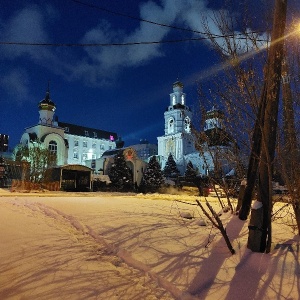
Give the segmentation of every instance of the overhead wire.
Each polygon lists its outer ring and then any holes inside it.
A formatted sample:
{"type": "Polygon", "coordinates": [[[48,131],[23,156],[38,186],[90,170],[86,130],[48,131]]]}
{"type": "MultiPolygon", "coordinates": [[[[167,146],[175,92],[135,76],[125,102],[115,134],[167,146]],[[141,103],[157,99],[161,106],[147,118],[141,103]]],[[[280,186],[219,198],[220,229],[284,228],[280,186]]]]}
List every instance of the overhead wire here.
{"type": "MultiPolygon", "coordinates": [[[[237,34],[231,34],[221,35],[204,32],[197,31],[192,29],[179,27],[167,24],[160,23],[149,20],[118,12],[108,9],[89,3],[78,0],[69,0],[75,3],[99,10],[104,11],[108,13],[121,16],[139,21],[144,22],[158,26],[171,28],[172,29],[190,32],[203,35],[202,37],[171,40],[153,41],[130,42],[120,43],[54,43],[32,42],[24,42],[4,41],[0,41],[0,45],[30,46],[37,46],[60,47],[98,47],[121,46],[143,45],[160,44],[165,44],[185,42],[190,41],[194,41],[207,40],[213,38],[215,39],[220,38],[232,38],[234,37],[238,39],[247,39],[249,38],[241,33],[237,34]]],[[[263,42],[267,41],[264,39],[258,39],[255,41],[263,42]]],[[[259,34],[259,32],[250,32],[254,34],[259,34]]]]}
{"type": "Polygon", "coordinates": [[[195,30],[192,29],[179,27],[167,24],[157,22],[141,18],[130,15],[115,11],[89,3],[78,0],[69,0],[71,1],[84,6],[103,11],[111,14],[120,16],[128,18],[142,22],[148,23],[154,25],[165,27],[182,31],[186,31],[204,35],[206,33],[195,30]]]}
{"type": "MultiPolygon", "coordinates": [[[[82,0],[69,0],[75,3],[95,9],[107,12],[108,13],[120,16],[147,23],[163,27],[165,27],[182,31],[185,31],[199,34],[204,35],[210,35],[206,32],[203,32],[196,30],[193,29],[180,27],[168,24],[161,23],[146,19],[137,17],[127,14],[115,11],[93,4],[81,1],[82,0]]],[[[239,34],[229,34],[225,36],[229,37],[236,37],[236,35],[240,35],[243,36],[242,32],[239,34]]],[[[211,35],[216,38],[219,37],[224,37],[224,36],[215,34],[211,35]]],[[[254,34],[259,34],[263,32],[255,31],[250,32],[254,34]]]]}
{"type": "MultiPolygon", "coordinates": [[[[193,38],[183,39],[174,40],[152,41],[137,42],[115,43],[53,43],[31,42],[16,42],[4,41],[0,41],[0,45],[7,45],[28,46],[39,46],[60,47],[99,47],[120,46],[145,45],[158,44],[177,43],[191,41],[196,41],[209,39],[209,37],[201,37],[197,38],[193,38]]],[[[228,36],[224,35],[222,36],[218,36],[218,38],[224,38],[228,36]]],[[[264,42],[266,40],[256,40],[264,42]]]]}

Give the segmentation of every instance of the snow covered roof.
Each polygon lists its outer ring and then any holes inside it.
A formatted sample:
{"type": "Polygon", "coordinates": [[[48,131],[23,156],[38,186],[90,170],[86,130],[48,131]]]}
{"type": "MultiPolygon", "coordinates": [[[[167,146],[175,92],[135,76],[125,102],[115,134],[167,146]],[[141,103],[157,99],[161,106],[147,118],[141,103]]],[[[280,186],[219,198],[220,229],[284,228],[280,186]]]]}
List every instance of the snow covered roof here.
{"type": "Polygon", "coordinates": [[[109,140],[116,141],[118,137],[117,133],[109,131],[102,130],[88,127],[81,126],[63,122],[58,122],[58,126],[63,128],[65,129],[65,133],[73,135],[91,137],[89,138],[101,139],[105,139],[109,140]]]}

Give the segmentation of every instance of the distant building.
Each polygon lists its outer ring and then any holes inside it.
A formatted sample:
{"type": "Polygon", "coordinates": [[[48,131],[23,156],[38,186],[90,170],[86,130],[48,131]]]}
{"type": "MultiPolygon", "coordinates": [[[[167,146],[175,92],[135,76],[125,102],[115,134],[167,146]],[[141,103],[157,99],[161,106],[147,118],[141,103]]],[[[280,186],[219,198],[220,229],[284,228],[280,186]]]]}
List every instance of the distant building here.
{"type": "Polygon", "coordinates": [[[154,155],[157,155],[158,151],[158,146],[155,144],[150,144],[147,140],[143,139],[141,139],[139,144],[129,146],[136,150],[137,155],[140,159],[145,161],[148,162],[149,158],[154,155]]]}
{"type": "Polygon", "coordinates": [[[13,155],[11,150],[9,148],[9,135],[5,134],[0,134],[0,157],[5,158],[7,160],[11,160],[13,155]]]}
{"type": "Polygon", "coordinates": [[[6,152],[8,151],[9,137],[7,134],[0,134],[0,153],[2,152],[6,152]]]}
{"type": "Polygon", "coordinates": [[[82,126],[58,121],[58,118],[54,118],[56,107],[55,103],[50,98],[50,92],[48,87],[45,98],[39,102],[39,120],[37,125],[26,128],[20,140],[20,144],[25,146],[35,142],[40,141],[43,145],[56,154],[57,160],[57,165],[76,164],[81,165],[85,165],[85,161],[89,159],[95,159],[101,157],[104,152],[116,148],[117,133],[82,126]]]}
{"type": "Polygon", "coordinates": [[[119,148],[111,150],[105,151],[102,157],[94,160],[87,160],[85,165],[94,170],[94,178],[97,178],[97,175],[108,175],[109,170],[114,162],[114,158],[116,154],[120,151],[122,151],[127,165],[130,169],[132,173],[133,182],[139,185],[141,181],[144,171],[148,164],[138,156],[136,150],[132,147],[127,147],[123,148],[119,148]]]}
{"type": "Polygon", "coordinates": [[[205,175],[216,173],[224,175],[231,171],[234,167],[234,152],[236,145],[230,135],[226,133],[224,125],[224,114],[219,110],[214,107],[205,114],[205,126],[203,131],[201,137],[197,137],[191,132],[192,112],[188,105],[187,107],[186,95],[183,91],[183,85],[180,81],[176,81],[173,85],[173,91],[170,95],[170,103],[164,113],[165,124],[164,129],[164,135],[157,138],[158,140],[158,159],[163,169],[170,153],[171,153],[177,165],[179,172],[183,175],[186,169],[188,162],[191,161],[194,167],[198,170],[198,174],[205,175]]]}
{"type": "Polygon", "coordinates": [[[146,140],[140,140],[140,144],[133,145],[128,147],[124,147],[124,142],[119,138],[116,142],[116,148],[114,149],[105,151],[101,157],[96,159],[86,160],[85,165],[94,170],[93,174],[93,178],[101,180],[107,176],[111,167],[114,162],[114,158],[116,154],[120,151],[122,151],[128,167],[130,168],[132,175],[133,182],[139,185],[142,179],[144,170],[147,166],[148,159],[152,156],[157,154],[157,145],[151,144],[146,140]]]}

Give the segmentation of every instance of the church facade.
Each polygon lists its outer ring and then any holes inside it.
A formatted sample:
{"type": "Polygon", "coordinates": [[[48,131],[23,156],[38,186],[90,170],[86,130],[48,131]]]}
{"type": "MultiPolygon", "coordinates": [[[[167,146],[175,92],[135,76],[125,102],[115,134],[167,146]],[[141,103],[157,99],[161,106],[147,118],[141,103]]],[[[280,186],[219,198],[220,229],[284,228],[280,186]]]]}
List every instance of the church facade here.
{"type": "Polygon", "coordinates": [[[197,169],[199,175],[208,175],[218,171],[218,173],[226,174],[234,168],[234,159],[233,142],[230,136],[226,132],[224,126],[224,114],[219,110],[214,107],[204,115],[205,121],[205,125],[202,132],[196,135],[192,132],[191,127],[192,118],[193,114],[189,106],[187,106],[186,95],[183,91],[183,85],[180,81],[176,81],[173,85],[173,91],[170,95],[169,104],[164,113],[164,135],[157,138],[158,142],[158,159],[163,169],[170,153],[173,157],[181,174],[184,175],[188,162],[191,161],[195,169],[197,169]]]}
{"type": "Polygon", "coordinates": [[[50,92],[48,87],[45,98],[39,102],[39,120],[37,125],[26,128],[19,143],[24,146],[30,146],[30,143],[38,142],[51,151],[56,154],[57,162],[58,166],[70,164],[85,165],[85,161],[89,159],[95,159],[101,157],[105,151],[116,148],[117,133],[90,128],[68,123],[59,122],[57,118],[54,118],[56,107],[55,103],[50,98],[50,92]]]}
{"type": "MultiPolygon", "coordinates": [[[[169,101],[168,106],[164,113],[164,135],[157,137],[157,158],[163,169],[171,153],[182,176],[190,160],[199,175],[208,175],[217,171],[224,175],[234,169],[234,143],[231,137],[226,133],[224,123],[224,114],[214,107],[206,112],[203,132],[195,133],[192,129],[193,112],[187,104],[186,95],[183,90],[183,84],[177,80],[173,85],[173,90],[169,95],[169,101]]],[[[113,154],[113,150],[122,148],[124,154],[133,153],[135,155],[127,157],[128,164],[133,165],[134,181],[139,182],[149,156],[156,154],[156,147],[148,149],[148,144],[123,148],[116,133],[63,122],[54,117],[56,105],[50,98],[50,92],[48,87],[45,98],[39,102],[39,119],[36,125],[26,128],[20,140],[21,145],[30,147],[33,143],[40,143],[44,147],[56,154],[56,166],[73,165],[84,165],[106,175],[109,164],[104,164],[112,159],[108,154],[113,154]]]]}

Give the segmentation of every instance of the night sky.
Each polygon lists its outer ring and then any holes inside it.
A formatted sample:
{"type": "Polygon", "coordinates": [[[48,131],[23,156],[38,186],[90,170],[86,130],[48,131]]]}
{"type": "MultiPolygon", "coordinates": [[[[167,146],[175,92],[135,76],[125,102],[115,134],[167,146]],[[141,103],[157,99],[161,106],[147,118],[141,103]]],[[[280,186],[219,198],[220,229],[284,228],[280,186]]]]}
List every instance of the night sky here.
{"type": "MultiPolygon", "coordinates": [[[[203,32],[201,16],[207,16],[209,21],[211,15],[223,7],[225,1],[181,0],[158,0],[154,1],[132,0],[53,0],[49,1],[19,0],[0,0],[0,43],[23,42],[27,45],[0,45],[0,132],[10,136],[10,147],[14,147],[18,142],[25,128],[38,124],[38,104],[45,96],[49,80],[51,100],[56,104],[56,114],[60,121],[115,132],[125,141],[125,146],[138,143],[140,139],[146,139],[152,143],[157,143],[157,136],[164,135],[164,112],[169,103],[169,95],[172,91],[172,85],[178,78],[184,85],[184,90],[187,94],[187,105],[196,111],[198,107],[196,80],[209,81],[210,70],[218,65],[219,61],[207,40],[190,40],[195,38],[204,37],[200,33],[172,28],[177,27],[203,32]],[[181,42],[118,46],[110,44],[173,41],[188,40],[181,42]],[[169,25],[161,26],[143,20],[169,25]],[[84,44],[98,44],[98,46],[81,46],[84,44]],[[47,45],[28,45],[30,43],[47,45]],[[73,44],[78,46],[60,46],[73,44]]],[[[252,4],[258,19],[260,11],[272,8],[274,0],[253,0],[252,4]]],[[[289,10],[299,10],[299,0],[289,0],[289,10]]],[[[235,14],[239,15],[239,4],[232,9],[235,14]]]]}

